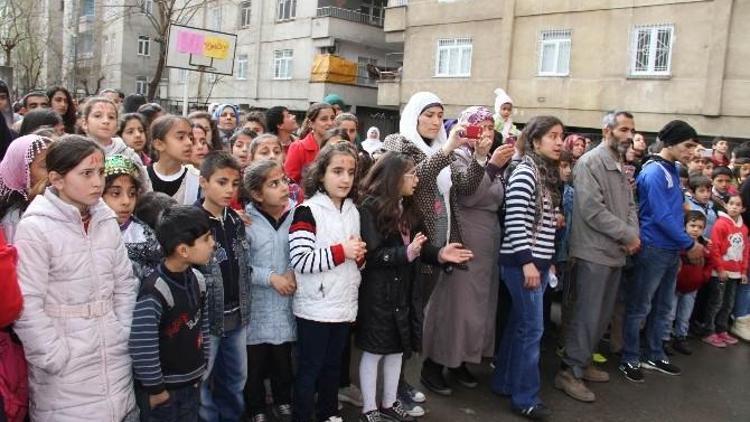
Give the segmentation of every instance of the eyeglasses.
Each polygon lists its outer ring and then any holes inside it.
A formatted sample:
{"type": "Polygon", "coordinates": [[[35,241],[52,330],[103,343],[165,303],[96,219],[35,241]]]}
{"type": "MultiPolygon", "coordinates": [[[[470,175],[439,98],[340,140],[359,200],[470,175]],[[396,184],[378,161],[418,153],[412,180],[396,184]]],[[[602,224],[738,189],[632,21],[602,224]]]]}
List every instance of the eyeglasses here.
{"type": "Polygon", "coordinates": [[[408,179],[412,179],[417,176],[416,171],[416,169],[414,169],[404,174],[404,177],[408,179]]]}

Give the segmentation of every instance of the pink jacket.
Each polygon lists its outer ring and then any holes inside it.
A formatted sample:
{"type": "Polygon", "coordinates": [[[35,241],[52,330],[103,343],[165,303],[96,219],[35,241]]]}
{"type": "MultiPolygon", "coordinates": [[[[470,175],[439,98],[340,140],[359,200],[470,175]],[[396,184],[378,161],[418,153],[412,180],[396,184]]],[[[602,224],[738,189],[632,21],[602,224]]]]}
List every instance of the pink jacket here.
{"type": "Polygon", "coordinates": [[[29,366],[30,414],[32,421],[107,421],[120,422],[135,406],[128,342],[133,309],[136,301],[138,282],[133,273],[115,216],[102,200],[91,208],[91,218],[87,233],[84,229],[79,211],[59,198],[50,188],[33,200],[19,224],[14,242],[19,254],[18,275],[24,299],[24,309],[14,328],[23,344],[29,366]]]}

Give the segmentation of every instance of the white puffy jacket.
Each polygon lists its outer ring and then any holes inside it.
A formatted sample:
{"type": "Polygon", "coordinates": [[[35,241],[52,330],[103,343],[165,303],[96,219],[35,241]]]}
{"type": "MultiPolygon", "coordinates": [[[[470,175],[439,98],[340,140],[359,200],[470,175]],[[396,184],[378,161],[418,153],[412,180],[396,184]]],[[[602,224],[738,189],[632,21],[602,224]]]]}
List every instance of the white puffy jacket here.
{"type": "Polygon", "coordinates": [[[88,232],[84,231],[79,211],[73,206],[63,201],[50,189],[33,200],[19,224],[14,241],[19,256],[18,275],[24,299],[24,310],[14,327],[23,344],[29,366],[30,394],[31,398],[30,415],[32,421],[121,421],[135,406],[128,340],[138,286],[114,214],[101,199],[92,209],[88,232]]]}

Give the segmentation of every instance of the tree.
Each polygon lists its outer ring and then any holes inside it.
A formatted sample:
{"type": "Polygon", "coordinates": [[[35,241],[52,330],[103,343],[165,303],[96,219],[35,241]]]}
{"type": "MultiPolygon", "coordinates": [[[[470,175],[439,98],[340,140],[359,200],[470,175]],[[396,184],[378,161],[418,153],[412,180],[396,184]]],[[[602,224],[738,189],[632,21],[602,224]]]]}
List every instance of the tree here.
{"type": "Polygon", "coordinates": [[[5,64],[13,67],[18,86],[21,92],[27,92],[37,88],[44,59],[45,50],[49,38],[45,31],[39,31],[42,20],[40,9],[33,0],[5,0],[0,7],[0,47],[3,52],[5,64]]]}

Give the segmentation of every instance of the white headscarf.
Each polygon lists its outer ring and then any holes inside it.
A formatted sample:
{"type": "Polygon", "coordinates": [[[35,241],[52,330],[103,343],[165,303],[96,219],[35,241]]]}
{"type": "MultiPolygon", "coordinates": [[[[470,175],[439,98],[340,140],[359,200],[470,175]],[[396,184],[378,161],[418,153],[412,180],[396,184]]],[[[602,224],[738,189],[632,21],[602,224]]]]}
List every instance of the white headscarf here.
{"type": "Polygon", "coordinates": [[[369,128],[367,132],[367,138],[372,139],[376,139],[380,140],[380,131],[377,127],[373,126],[369,128]],[[376,134],[375,138],[370,138],[371,133],[375,133],[376,134]]]}
{"type": "Polygon", "coordinates": [[[502,127],[501,132],[504,138],[508,136],[512,127],[513,127],[512,118],[505,120],[501,117],[500,112],[502,105],[507,103],[514,104],[510,96],[501,88],[497,88],[494,92],[496,96],[494,107],[495,114],[494,117],[497,126],[502,122],[502,127]]]}

